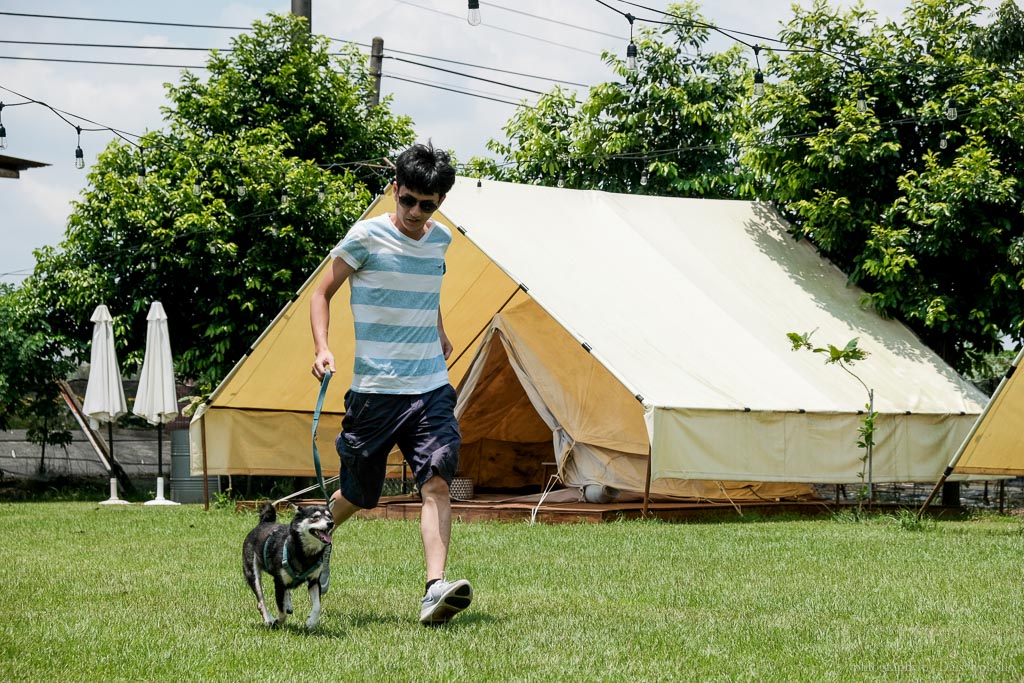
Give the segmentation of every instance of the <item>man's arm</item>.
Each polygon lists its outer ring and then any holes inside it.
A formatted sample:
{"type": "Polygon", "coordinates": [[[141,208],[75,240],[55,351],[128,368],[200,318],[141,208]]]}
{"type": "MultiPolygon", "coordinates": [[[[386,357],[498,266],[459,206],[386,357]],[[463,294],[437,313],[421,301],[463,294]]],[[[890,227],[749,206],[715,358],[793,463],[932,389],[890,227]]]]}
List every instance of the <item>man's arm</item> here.
{"type": "Polygon", "coordinates": [[[341,258],[334,258],[327,273],[320,280],[311,298],[310,307],[310,319],[314,346],[315,360],[311,371],[317,379],[321,381],[328,368],[335,373],[335,361],[328,345],[328,334],[330,318],[329,304],[331,299],[340,287],[355,270],[341,258]]]}
{"type": "Polygon", "coordinates": [[[444,358],[447,360],[452,352],[453,351],[453,347],[448,338],[444,330],[440,309],[438,309],[437,326],[444,358]]]}

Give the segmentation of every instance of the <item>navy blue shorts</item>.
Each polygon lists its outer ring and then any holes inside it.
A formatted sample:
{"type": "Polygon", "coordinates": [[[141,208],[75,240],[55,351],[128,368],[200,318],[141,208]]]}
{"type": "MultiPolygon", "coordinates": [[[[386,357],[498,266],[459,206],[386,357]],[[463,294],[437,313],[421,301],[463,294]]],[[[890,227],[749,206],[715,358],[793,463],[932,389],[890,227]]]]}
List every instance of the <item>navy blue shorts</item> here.
{"type": "Polygon", "coordinates": [[[410,395],[361,393],[349,390],[344,397],[345,415],[342,421],[342,431],[335,440],[340,459],[340,490],[346,500],[367,510],[377,505],[384,483],[388,454],[396,444],[408,463],[420,488],[433,475],[438,475],[450,485],[458,467],[458,457],[461,435],[454,414],[456,393],[450,384],[425,393],[410,395]]]}

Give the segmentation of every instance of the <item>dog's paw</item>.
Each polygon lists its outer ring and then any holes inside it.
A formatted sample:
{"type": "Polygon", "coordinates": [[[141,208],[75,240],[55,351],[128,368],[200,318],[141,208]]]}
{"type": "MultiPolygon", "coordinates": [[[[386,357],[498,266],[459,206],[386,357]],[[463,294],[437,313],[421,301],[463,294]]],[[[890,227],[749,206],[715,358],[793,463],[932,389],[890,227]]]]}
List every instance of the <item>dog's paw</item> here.
{"type": "Polygon", "coordinates": [[[315,629],[318,625],[319,619],[315,619],[311,617],[306,621],[305,626],[307,630],[311,630],[315,629]]]}

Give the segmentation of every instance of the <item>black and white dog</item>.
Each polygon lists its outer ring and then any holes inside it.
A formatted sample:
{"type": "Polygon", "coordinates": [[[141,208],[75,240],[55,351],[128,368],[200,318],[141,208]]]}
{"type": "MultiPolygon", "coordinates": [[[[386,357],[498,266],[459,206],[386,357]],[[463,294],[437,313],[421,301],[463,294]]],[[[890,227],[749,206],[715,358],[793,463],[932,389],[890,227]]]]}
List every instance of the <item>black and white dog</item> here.
{"type": "Polygon", "coordinates": [[[291,590],[305,582],[313,605],[305,627],[312,629],[318,624],[321,610],[321,572],[325,570],[325,551],[332,542],[333,520],[327,506],[305,506],[297,508],[294,517],[289,525],[277,523],[275,507],[267,502],[260,508],[259,523],[247,536],[243,544],[243,573],[257,600],[257,607],[268,626],[283,626],[287,614],[292,614],[291,590]],[[267,606],[261,583],[261,571],[265,571],[273,577],[278,615],[274,618],[267,606]]]}

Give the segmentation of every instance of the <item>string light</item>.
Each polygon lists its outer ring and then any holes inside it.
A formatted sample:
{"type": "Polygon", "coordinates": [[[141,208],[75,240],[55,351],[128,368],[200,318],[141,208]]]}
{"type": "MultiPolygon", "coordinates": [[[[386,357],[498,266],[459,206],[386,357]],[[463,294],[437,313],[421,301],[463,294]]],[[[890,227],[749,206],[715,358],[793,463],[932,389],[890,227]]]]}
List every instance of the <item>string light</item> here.
{"type": "Polygon", "coordinates": [[[944,130],[940,135],[939,142],[939,148],[945,150],[948,146],[948,140],[947,135],[944,130]]]}
{"type": "Polygon", "coordinates": [[[647,168],[644,168],[641,174],[640,178],[640,182],[641,186],[646,186],[648,183],[649,177],[647,168]]]}
{"type": "Polygon", "coordinates": [[[856,104],[856,109],[859,113],[863,114],[867,112],[867,103],[865,94],[863,89],[859,89],[856,104]]]}
{"type": "Polygon", "coordinates": [[[239,181],[236,187],[236,192],[239,199],[245,197],[247,190],[243,181],[239,181]]]}
{"type": "Polygon", "coordinates": [[[557,181],[557,186],[560,188],[564,188],[565,183],[563,175],[559,175],[557,181]]]}
{"type": "Polygon", "coordinates": [[[482,20],[479,5],[479,0],[468,0],[468,7],[467,22],[472,26],[477,26],[481,24],[482,20]]]}
{"type": "Polygon", "coordinates": [[[326,196],[325,187],[320,184],[317,195],[319,201],[322,202],[324,201],[326,196]]]}
{"type": "Polygon", "coordinates": [[[145,165],[144,151],[140,146],[140,161],[137,172],[136,181],[137,184],[140,189],[144,188],[146,183],[146,173],[147,173],[145,165]]]}
{"type": "Polygon", "coordinates": [[[77,134],[77,145],[75,153],[75,167],[80,170],[85,167],[84,154],[80,144],[80,137],[82,130],[80,126],[75,126],[77,134]]]}
{"type": "Polygon", "coordinates": [[[759,64],[759,53],[762,48],[758,45],[754,45],[753,48],[757,70],[754,76],[753,95],[756,97],[760,97],[764,95],[765,91],[764,80],[764,76],[759,64]]]}
{"type": "Polygon", "coordinates": [[[633,26],[635,18],[632,14],[626,13],[625,16],[629,23],[630,27],[630,41],[627,47],[626,54],[626,69],[633,72],[637,71],[637,57],[638,51],[633,38],[633,26]]]}
{"type": "Polygon", "coordinates": [[[0,102],[0,150],[6,149],[7,145],[6,136],[7,135],[6,130],[2,122],[2,113],[4,106],[3,102],[0,102]]]}
{"type": "Polygon", "coordinates": [[[280,206],[283,208],[289,205],[289,196],[286,188],[282,190],[280,201],[280,206]]]}
{"type": "Polygon", "coordinates": [[[951,121],[957,119],[958,113],[956,103],[953,99],[947,99],[946,104],[945,115],[947,119],[951,121]]]}

